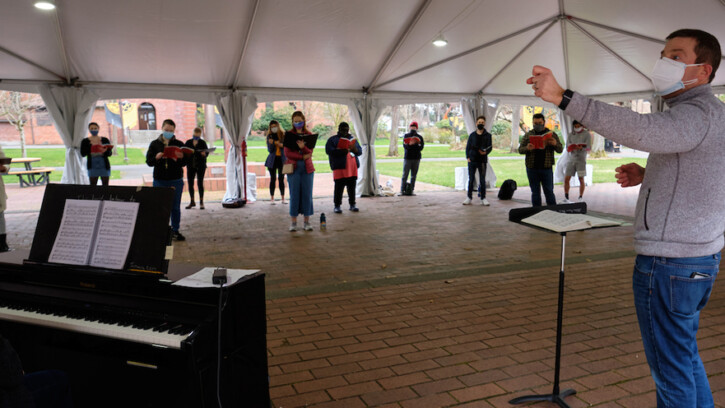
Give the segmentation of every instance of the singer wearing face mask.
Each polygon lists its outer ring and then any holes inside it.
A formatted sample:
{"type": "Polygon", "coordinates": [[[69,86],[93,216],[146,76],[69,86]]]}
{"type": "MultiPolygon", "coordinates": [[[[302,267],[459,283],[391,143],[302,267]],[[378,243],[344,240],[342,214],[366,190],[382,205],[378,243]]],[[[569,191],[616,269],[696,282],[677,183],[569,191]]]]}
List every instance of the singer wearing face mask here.
{"type": "Polygon", "coordinates": [[[204,211],[204,176],[207,168],[207,164],[208,146],[206,142],[201,138],[202,130],[198,127],[193,130],[192,139],[185,141],[185,146],[195,151],[188,159],[187,164],[187,186],[190,198],[190,204],[184,208],[190,209],[196,206],[195,199],[194,182],[196,177],[199,193],[200,209],[204,211]]]}
{"type": "Polygon", "coordinates": [[[466,155],[468,163],[468,172],[469,180],[468,184],[467,197],[462,205],[470,205],[472,201],[472,194],[475,183],[476,171],[479,175],[479,181],[478,190],[480,193],[481,205],[486,206],[490,205],[485,197],[486,189],[485,176],[488,156],[492,150],[492,137],[490,133],[485,130],[485,116],[479,116],[476,121],[476,131],[472,132],[469,136],[466,147],[466,155]]]}
{"type": "Polygon", "coordinates": [[[170,118],[163,121],[162,128],[163,132],[159,137],[151,142],[148,148],[146,156],[146,161],[147,165],[154,168],[153,173],[153,187],[171,187],[175,189],[174,199],[171,209],[171,214],[172,238],[177,241],[184,241],[185,237],[179,232],[181,211],[180,213],[181,199],[184,185],[183,180],[183,168],[186,164],[186,159],[183,153],[177,149],[170,149],[165,153],[166,147],[174,147],[181,148],[185,145],[174,136],[175,124],[170,118]]]}
{"type": "Polygon", "coordinates": [[[404,142],[403,146],[405,151],[404,158],[403,175],[401,185],[401,194],[407,194],[406,189],[408,189],[411,195],[416,195],[413,193],[415,186],[415,182],[422,156],[421,152],[424,148],[424,140],[422,135],[418,133],[418,123],[414,121],[409,126],[410,132],[404,136],[404,142]],[[410,183],[407,182],[408,176],[410,173],[410,183]]]}
{"type": "Polygon", "coordinates": [[[286,204],[285,199],[285,179],[282,171],[283,165],[286,161],[286,157],[284,153],[284,140],[285,134],[276,120],[272,120],[269,124],[267,135],[267,146],[269,154],[265,162],[265,166],[268,170],[270,174],[270,201],[273,206],[275,203],[275,190],[277,179],[279,182],[279,188],[282,204],[286,204]]]}
{"type": "Polygon", "coordinates": [[[567,139],[567,150],[569,154],[569,159],[566,163],[564,184],[565,199],[561,202],[566,205],[573,202],[569,200],[570,182],[571,178],[576,174],[579,179],[579,195],[578,202],[583,202],[583,195],[585,190],[586,164],[587,153],[591,147],[591,134],[584,128],[582,124],[575,120],[572,122],[573,132],[570,133],[567,139]]]}
{"type": "Polygon", "coordinates": [[[556,198],[553,189],[553,178],[554,152],[560,153],[563,151],[563,147],[557,135],[545,127],[545,118],[542,113],[533,114],[533,129],[525,134],[522,139],[518,150],[520,154],[525,154],[525,165],[530,187],[532,194],[531,198],[532,206],[541,206],[542,202],[541,197],[541,189],[543,189],[547,205],[556,205],[556,198]],[[534,142],[537,137],[542,140],[534,142]]]}
{"type": "Polygon", "coordinates": [[[333,211],[337,214],[342,213],[341,205],[344,188],[347,188],[349,206],[350,212],[358,212],[359,210],[356,206],[356,188],[358,176],[359,161],[358,156],[362,155],[362,149],[359,143],[349,132],[349,124],[344,121],[339,124],[337,134],[329,138],[325,147],[329,160],[330,167],[333,173],[334,185],[333,211]]]}
{"type": "Polygon", "coordinates": [[[624,187],[641,185],[635,215],[635,244],[636,257],[633,278],[634,301],[646,357],[655,383],[658,407],[697,408],[713,408],[714,402],[704,367],[698,352],[696,336],[699,325],[700,310],[706,305],[719,269],[720,253],[724,246],[725,220],[725,185],[722,181],[725,158],[725,105],[715,97],[711,84],[722,58],[720,44],[715,37],[701,30],[683,29],[669,34],[651,75],[654,91],[663,97],[670,110],[645,115],[597,101],[560,86],[549,69],[537,65],[526,82],[534,89],[535,95],[555,105],[603,136],[634,149],[650,152],[646,169],[632,163],[616,168],[616,179],[624,187]]]}
{"type": "Polygon", "coordinates": [[[109,186],[110,170],[110,163],[108,158],[112,153],[112,149],[107,147],[112,144],[108,138],[99,136],[99,125],[94,122],[90,122],[88,128],[90,135],[82,140],[80,150],[82,156],[87,158],[87,164],[88,174],[90,181],[90,185],[96,186],[100,176],[103,186],[109,186]]]}
{"type": "Polygon", "coordinates": [[[313,205],[312,194],[315,169],[312,160],[313,149],[307,146],[301,136],[312,134],[307,130],[304,113],[296,110],[292,116],[293,128],[285,134],[284,143],[284,153],[287,160],[285,164],[293,164],[294,172],[288,176],[289,190],[289,199],[291,223],[289,230],[292,232],[297,231],[297,218],[300,213],[304,215],[304,230],[309,232],[313,229],[310,223],[310,217],[313,213],[313,205]]]}

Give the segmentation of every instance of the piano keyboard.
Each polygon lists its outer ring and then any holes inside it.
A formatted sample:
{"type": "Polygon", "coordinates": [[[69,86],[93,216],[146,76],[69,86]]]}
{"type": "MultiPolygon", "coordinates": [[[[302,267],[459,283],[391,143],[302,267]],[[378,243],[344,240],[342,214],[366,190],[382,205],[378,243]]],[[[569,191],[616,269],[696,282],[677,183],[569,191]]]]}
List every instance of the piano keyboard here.
{"type": "Polygon", "coordinates": [[[140,318],[122,317],[116,317],[112,318],[99,314],[68,311],[60,311],[56,308],[28,305],[9,304],[5,302],[0,302],[0,319],[64,330],[88,334],[177,349],[181,349],[181,343],[193,333],[194,328],[189,325],[140,318]]]}

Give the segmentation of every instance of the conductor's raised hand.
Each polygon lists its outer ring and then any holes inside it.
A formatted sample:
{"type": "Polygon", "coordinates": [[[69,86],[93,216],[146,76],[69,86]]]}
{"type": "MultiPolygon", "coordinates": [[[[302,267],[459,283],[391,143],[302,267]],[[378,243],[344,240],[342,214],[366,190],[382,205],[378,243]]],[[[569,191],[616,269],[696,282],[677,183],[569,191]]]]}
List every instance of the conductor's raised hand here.
{"type": "Polygon", "coordinates": [[[645,172],[645,168],[635,163],[628,163],[630,164],[625,164],[619,167],[615,168],[615,175],[617,182],[623,187],[630,187],[638,185],[642,182],[645,172]]]}
{"type": "Polygon", "coordinates": [[[532,76],[526,80],[526,83],[532,86],[535,96],[539,97],[545,101],[558,106],[562,100],[562,96],[565,90],[559,85],[550,69],[537,65],[532,68],[532,76]]]}

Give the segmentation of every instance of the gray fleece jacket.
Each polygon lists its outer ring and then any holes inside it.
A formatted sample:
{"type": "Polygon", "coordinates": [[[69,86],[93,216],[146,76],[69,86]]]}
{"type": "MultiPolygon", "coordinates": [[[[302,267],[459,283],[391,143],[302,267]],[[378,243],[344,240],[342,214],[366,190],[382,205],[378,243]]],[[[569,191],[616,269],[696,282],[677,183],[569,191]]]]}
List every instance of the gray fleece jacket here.
{"type": "Polygon", "coordinates": [[[649,114],[639,114],[628,109],[614,106],[575,93],[566,109],[567,114],[604,136],[634,149],[650,152],[643,181],[640,189],[635,216],[635,251],[642,255],[669,257],[691,257],[715,254],[723,248],[725,225],[725,105],[714,96],[710,85],[706,83],[665,101],[670,108],[664,112],[649,114]]]}

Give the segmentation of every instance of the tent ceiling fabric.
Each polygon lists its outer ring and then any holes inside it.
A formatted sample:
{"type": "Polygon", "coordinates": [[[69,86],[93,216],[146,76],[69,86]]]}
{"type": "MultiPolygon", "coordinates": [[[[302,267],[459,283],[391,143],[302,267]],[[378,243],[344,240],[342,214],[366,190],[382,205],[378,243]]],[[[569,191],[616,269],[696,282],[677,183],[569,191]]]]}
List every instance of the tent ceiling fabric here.
{"type": "MultiPolygon", "coordinates": [[[[534,99],[524,81],[535,63],[550,67],[562,84],[569,78],[571,88],[588,95],[651,94],[651,83],[640,74],[648,75],[661,50],[664,37],[677,28],[695,27],[708,31],[725,44],[725,4],[712,0],[615,0],[604,2],[577,0],[523,0],[519,2],[472,0],[214,0],[58,0],[57,15],[35,9],[31,0],[0,0],[0,88],[36,92],[39,83],[55,82],[66,75],[66,60],[70,79],[107,89],[101,96],[142,94],[178,95],[188,86],[191,94],[180,99],[209,98],[206,93],[232,88],[255,89],[271,98],[285,95],[286,88],[298,95],[312,94],[316,99],[343,98],[339,93],[359,92],[372,84],[370,95],[403,93],[410,99],[427,99],[436,94],[482,94],[503,97],[502,101],[534,99]],[[430,41],[441,32],[449,42],[445,48],[434,47],[430,41]],[[26,63],[12,54],[33,62],[26,63]]],[[[713,80],[713,86],[725,86],[724,67],[713,80]]]]}

